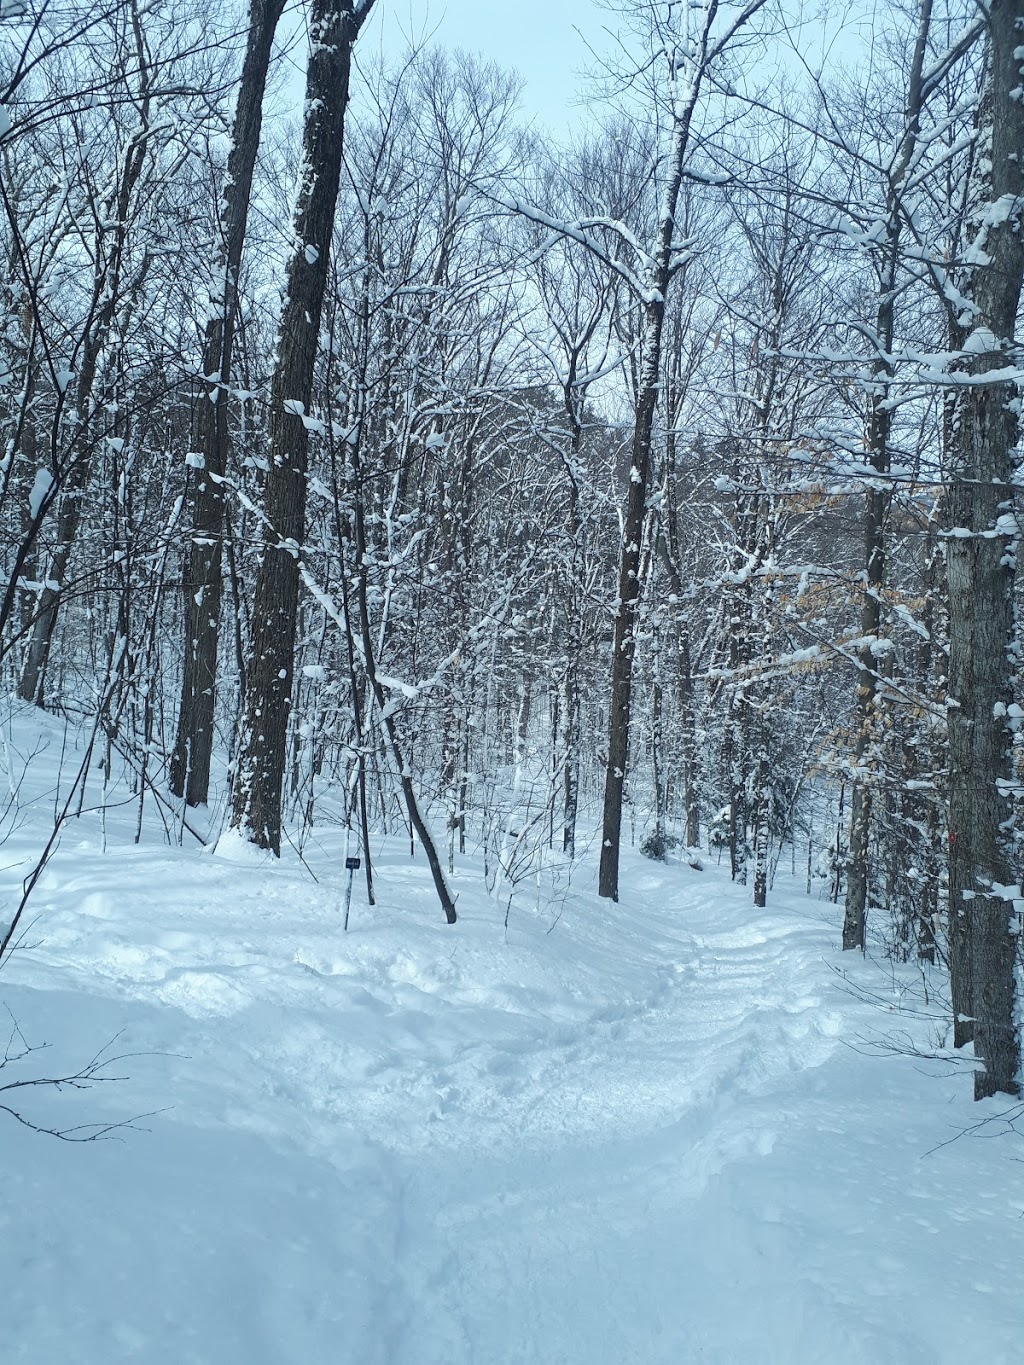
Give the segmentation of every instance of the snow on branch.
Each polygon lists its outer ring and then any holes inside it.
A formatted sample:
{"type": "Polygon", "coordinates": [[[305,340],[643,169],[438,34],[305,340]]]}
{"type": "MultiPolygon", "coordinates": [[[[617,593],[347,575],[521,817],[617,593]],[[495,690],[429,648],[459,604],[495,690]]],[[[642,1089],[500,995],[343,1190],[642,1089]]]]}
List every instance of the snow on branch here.
{"type": "Polygon", "coordinates": [[[616,219],[597,217],[571,220],[555,218],[537,206],[508,195],[491,195],[494,199],[510,212],[518,214],[549,230],[552,235],[538,247],[535,256],[543,255],[560,238],[567,238],[581,245],[621,278],[641,302],[648,303],[657,301],[658,293],[649,280],[654,267],[653,257],[639,242],[627,225],[616,219]],[[610,232],[635,255],[644,275],[631,268],[618,256],[611,253],[594,234],[595,228],[610,232]]]}

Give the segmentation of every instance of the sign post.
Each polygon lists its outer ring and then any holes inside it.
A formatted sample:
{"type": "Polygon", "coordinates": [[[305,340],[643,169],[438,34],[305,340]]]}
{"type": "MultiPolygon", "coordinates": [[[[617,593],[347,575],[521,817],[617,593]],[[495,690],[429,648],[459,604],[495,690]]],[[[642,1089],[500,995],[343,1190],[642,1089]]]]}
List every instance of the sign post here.
{"type": "Polygon", "coordinates": [[[344,897],[344,916],[343,927],[345,933],[348,929],[354,874],[361,864],[360,856],[353,856],[349,854],[351,832],[348,828],[346,832],[345,855],[345,865],[347,876],[344,897]]]}

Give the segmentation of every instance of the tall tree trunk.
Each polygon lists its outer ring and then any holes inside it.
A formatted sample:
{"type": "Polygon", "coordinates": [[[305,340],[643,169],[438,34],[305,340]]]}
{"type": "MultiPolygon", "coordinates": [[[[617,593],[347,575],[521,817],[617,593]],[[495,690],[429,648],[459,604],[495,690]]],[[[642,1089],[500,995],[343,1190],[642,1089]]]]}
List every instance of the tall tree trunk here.
{"type": "Polygon", "coordinates": [[[307,70],[301,180],[292,225],[293,248],[287,267],[285,298],[278,331],[277,358],[272,384],[269,433],[270,463],[264,492],[268,540],[257,579],[237,776],[233,796],[232,824],[252,842],[279,855],[286,742],[292,693],[300,559],[304,539],[308,434],[305,422],[310,403],[343,151],[343,136],[353,45],[374,0],[313,0],[310,17],[310,51],[307,70]]]}
{"type": "Polygon", "coordinates": [[[632,670],[640,592],[639,568],[645,523],[654,418],[658,396],[658,355],[664,311],[664,301],[648,304],[644,334],[645,356],[643,384],[637,405],[629,489],[621,549],[613,633],[607,764],[604,795],[598,895],[617,901],[622,812],[631,716],[632,670]]]}
{"type": "Polygon", "coordinates": [[[921,0],[917,33],[911,68],[904,132],[888,178],[885,233],[875,329],[876,357],[873,367],[868,431],[869,461],[884,480],[867,488],[864,518],[864,595],[861,614],[862,645],[857,691],[858,724],[847,867],[847,885],[842,942],[843,950],[864,949],[869,893],[869,856],[874,792],[871,784],[870,751],[876,728],[878,643],[882,626],[881,594],[886,570],[885,537],[891,493],[886,479],[890,466],[890,382],[894,374],[891,357],[894,335],[903,187],[917,143],[924,97],[923,76],[933,0],[921,0]]]}
{"type": "Polygon", "coordinates": [[[719,0],[706,0],[699,18],[684,11],[675,43],[662,49],[670,65],[670,97],[672,113],[672,138],[666,159],[667,176],[656,235],[645,272],[642,327],[629,485],[621,543],[612,646],[608,744],[598,888],[600,897],[617,900],[623,795],[627,767],[631,704],[633,655],[641,585],[639,571],[645,529],[654,422],[661,386],[661,359],[666,297],[673,274],[678,246],[675,237],[676,217],[694,116],[705,78],[737,33],[762,6],[765,0],[751,0],[730,19],[717,39],[712,36],[719,11],[719,0]]]}
{"type": "Polygon", "coordinates": [[[248,42],[241,75],[220,215],[219,294],[206,324],[201,367],[206,392],[196,403],[192,433],[192,452],[199,457],[194,495],[193,530],[184,577],[184,657],[177,729],[168,780],[172,791],[192,805],[204,804],[208,797],[213,741],[219,629],[223,582],[224,478],[227,466],[228,434],[227,418],[240,274],[255,165],[260,142],[263,100],[274,37],[285,0],[250,0],[248,42]]]}
{"type": "Polygon", "coordinates": [[[950,761],[949,906],[951,933],[967,931],[975,1051],[985,1067],[975,1073],[975,1098],[1019,1091],[1020,1046],[1016,1017],[1015,957],[1019,940],[1018,917],[1014,904],[1011,800],[1014,790],[1009,717],[1016,660],[1013,606],[1014,566],[1019,532],[1014,513],[1014,450],[1019,434],[1016,384],[1006,378],[1024,272],[1024,237],[1021,154],[1024,143],[1024,110],[1020,101],[1023,0],[993,0],[988,10],[990,76],[981,111],[980,202],[976,217],[975,265],[965,291],[974,317],[956,407],[953,449],[955,463],[947,496],[945,540],[950,642],[948,705],[950,761]]]}

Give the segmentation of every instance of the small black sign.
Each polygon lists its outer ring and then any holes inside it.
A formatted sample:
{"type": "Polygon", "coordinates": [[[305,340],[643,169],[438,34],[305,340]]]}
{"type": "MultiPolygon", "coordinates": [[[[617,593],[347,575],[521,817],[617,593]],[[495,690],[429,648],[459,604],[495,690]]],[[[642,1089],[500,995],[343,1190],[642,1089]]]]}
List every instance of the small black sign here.
{"type": "Polygon", "coordinates": [[[352,871],[360,869],[361,861],[358,856],[347,856],[345,862],[346,870],[352,871]]]}

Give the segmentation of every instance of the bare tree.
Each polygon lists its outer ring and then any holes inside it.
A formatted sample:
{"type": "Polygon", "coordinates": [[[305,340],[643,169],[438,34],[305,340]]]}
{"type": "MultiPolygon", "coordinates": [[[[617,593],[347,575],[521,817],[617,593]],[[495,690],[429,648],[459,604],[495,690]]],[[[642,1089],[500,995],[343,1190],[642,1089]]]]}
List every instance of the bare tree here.
{"type": "Polygon", "coordinates": [[[666,62],[667,146],[662,150],[664,179],[654,240],[644,249],[625,238],[637,256],[637,290],[643,309],[639,346],[639,369],[628,488],[623,524],[613,628],[608,737],[598,894],[617,901],[624,783],[627,771],[635,632],[640,593],[639,566],[645,533],[651,473],[653,427],[660,394],[662,337],[668,291],[690,249],[678,232],[677,215],[680,193],[693,147],[693,119],[711,72],[737,35],[763,6],[766,0],[755,0],[731,9],[714,0],[706,0],[700,11],[672,3],[638,6],[632,13],[644,25],[654,61],[666,62]]]}
{"type": "Polygon", "coordinates": [[[983,98],[970,277],[963,291],[968,334],[954,380],[956,398],[944,537],[950,637],[948,722],[950,759],[949,862],[949,918],[967,927],[974,1047],[985,1068],[975,1073],[976,1099],[1000,1092],[1019,1094],[1020,1044],[1017,1021],[1015,962],[1019,941],[1020,888],[1012,837],[1015,782],[1012,760],[1014,677],[1017,656],[1013,601],[1015,558],[1020,533],[1015,514],[1015,449],[1019,436],[1015,327],[1024,271],[1024,194],[1020,150],[1024,143],[1020,37],[1024,16],[1021,0],[993,0],[987,11],[989,69],[983,98]]]}
{"type": "Polygon", "coordinates": [[[232,825],[258,846],[280,853],[281,809],[289,713],[292,693],[300,568],[305,533],[306,477],[314,374],[342,158],[344,128],[353,47],[375,0],[314,0],[311,12],[301,167],[272,386],[270,420],[270,464],[265,487],[267,542],[257,578],[247,673],[247,690],[233,800],[232,825]]]}
{"type": "Polygon", "coordinates": [[[177,729],[168,780],[172,791],[193,806],[207,802],[213,744],[220,614],[223,585],[222,559],[225,487],[228,451],[228,407],[231,394],[232,358],[237,320],[239,282],[255,165],[260,143],[263,100],[274,37],[285,0],[250,0],[247,48],[241,74],[220,213],[220,240],[211,310],[205,324],[201,369],[205,398],[196,403],[190,457],[197,470],[193,500],[193,529],[184,584],[184,657],[177,729]]]}
{"type": "Polygon", "coordinates": [[[905,211],[903,193],[916,151],[927,90],[924,78],[933,0],[921,0],[908,84],[904,125],[895,153],[885,168],[885,201],[878,251],[878,301],[871,342],[874,355],[871,366],[867,439],[869,463],[882,478],[865,489],[864,532],[864,588],[861,621],[862,643],[857,691],[858,726],[855,759],[858,775],[852,790],[847,887],[843,933],[843,949],[864,948],[867,914],[869,851],[873,794],[871,784],[861,771],[875,727],[875,709],[882,629],[882,595],[886,572],[886,530],[890,493],[893,355],[899,292],[900,260],[905,211]]]}

